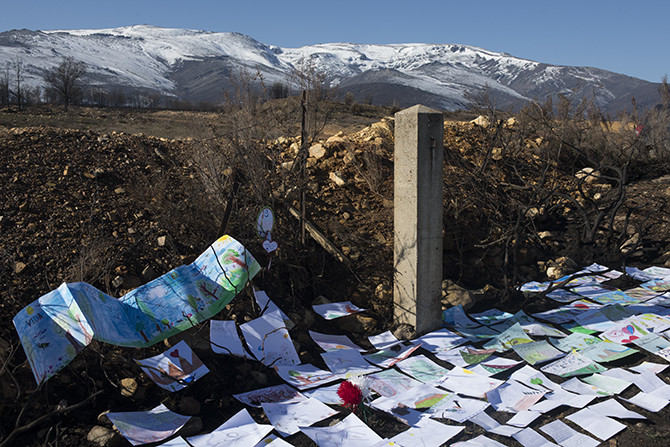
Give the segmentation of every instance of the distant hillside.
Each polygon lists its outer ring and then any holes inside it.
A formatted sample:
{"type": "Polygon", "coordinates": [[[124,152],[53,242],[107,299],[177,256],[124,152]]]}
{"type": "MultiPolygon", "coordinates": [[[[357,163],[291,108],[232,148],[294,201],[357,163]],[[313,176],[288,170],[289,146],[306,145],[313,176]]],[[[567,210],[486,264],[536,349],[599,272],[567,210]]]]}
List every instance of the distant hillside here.
{"type": "Polygon", "coordinates": [[[445,111],[465,108],[485,88],[499,108],[518,107],[528,100],[541,100],[561,93],[591,99],[605,112],[613,113],[630,107],[633,96],[638,107],[650,107],[658,102],[658,84],[595,68],[550,65],[465,45],[439,44],[410,44],[376,45],[341,43],[315,45],[298,48],[282,48],[262,43],[242,34],[164,28],[143,25],[112,29],[49,31],[16,30],[0,33],[0,61],[11,62],[20,59],[24,62],[27,85],[42,85],[42,71],[54,66],[67,56],[83,61],[88,67],[87,84],[109,92],[118,91],[165,95],[178,100],[217,103],[221,100],[223,92],[231,88],[231,75],[246,70],[251,74],[260,73],[266,85],[283,83],[297,90],[292,75],[307,64],[326,75],[326,81],[342,95],[351,92],[357,100],[383,105],[409,106],[419,102],[445,111]]]}

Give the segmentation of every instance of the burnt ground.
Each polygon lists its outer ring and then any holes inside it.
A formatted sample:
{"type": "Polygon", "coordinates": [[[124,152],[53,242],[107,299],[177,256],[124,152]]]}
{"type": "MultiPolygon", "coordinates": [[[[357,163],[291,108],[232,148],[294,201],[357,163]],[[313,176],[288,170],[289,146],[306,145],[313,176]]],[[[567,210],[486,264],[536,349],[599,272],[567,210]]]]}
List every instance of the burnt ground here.
{"type": "MultiPolygon", "coordinates": [[[[0,134],[0,280],[0,441],[17,428],[36,422],[7,445],[86,445],[86,436],[102,411],[144,411],[162,403],[175,410],[198,415],[204,432],[212,430],[244,407],[231,395],[282,382],[273,372],[257,363],[213,354],[208,346],[208,325],[201,325],[166,343],[185,338],[212,372],[185,390],[172,394],[155,387],[139,370],[131,359],[148,357],[166,349],[163,343],[144,349],[126,349],[94,342],[67,367],[38,390],[10,319],[23,307],[64,282],[86,281],[115,297],[193,259],[216,239],[234,179],[240,182],[227,232],[251,250],[264,267],[269,264],[253,225],[261,205],[272,205],[277,216],[273,236],[280,247],[270,267],[253,280],[297,323],[291,334],[298,345],[301,360],[320,365],[320,351],[307,334],[309,329],[327,333],[345,333],[365,347],[365,337],[394,328],[389,287],[392,276],[392,120],[361,129],[369,121],[325,142],[325,156],[307,160],[308,179],[302,182],[288,166],[295,158],[289,138],[256,143],[247,154],[216,140],[162,137],[157,124],[151,136],[96,129],[80,124],[77,129],[37,125],[41,121],[24,113],[18,121],[32,126],[13,127],[5,115],[0,134]],[[348,265],[338,261],[310,238],[302,245],[299,225],[288,207],[299,208],[294,186],[306,190],[307,216],[350,261],[348,265]],[[321,295],[333,301],[349,300],[370,310],[364,315],[325,323],[311,312],[311,303],[321,295]],[[96,397],[77,409],[43,418],[62,406],[77,404],[98,391],[96,397]],[[135,377],[140,387],[130,396],[123,395],[121,381],[135,377]],[[344,180],[341,186],[333,182],[333,173],[344,180]],[[193,397],[200,409],[186,405],[193,397]]],[[[547,201],[538,218],[522,227],[513,224],[514,208],[525,199],[515,188],[502,191],[515,175],[528,179],[538,170],[536,158],[518,153],[483,164],[491,137],[475,125],[450,123],[446,128],[445,227],[445,277],[466,288],[481,291],[473,312],[495,306],[504,310],[534,312],[557,305],[549,300],[522,296],[512,289],[526,280],[544,280],[547,267],[560,256],[570,256],[579,267],[596,261],[616,268],[624,258],[599,238],[585,243],[579,239],[584,226],[573,206],[547,201]]],[[[618,217],[618,242],[638,235],[636,247],[624,257],[629,266],[664,265],[670,256],[665,202],[670,193],[670,177],[637,177],[628,187],[626,201],[632,223],[624,229],[618,217]]],[[[666,445],[670,409],[654,414],[634,407],[650,420],[631,424],[608,445],[666,445]]],[[[217,318],[236,320],[240,324],[259,315],[248,291],[237,297],[217,318]]],[[[380,435],[390,437],[406,428],[385,414],[368,412],[368,424],[380,435]]],[[[484,431],[468,422],[465,431],[454,440],[466,440],[484,431]]],[[[572,175],[557,172],[554,183],[569,188],[572,175]]],[[[295,445],[313,445],[307,437],[298,433],[287,440],[295,445]]],[[[558,410],[542,417],[533,428],[568,413],[558,410]]],[[[257,422],[267,422],[261,410],[249,409],[257,422]]],[[[655,359],[642,354],[625,364],[655,359]]],[[[489,435],[510,446],[510,439],[489,435]]]]}

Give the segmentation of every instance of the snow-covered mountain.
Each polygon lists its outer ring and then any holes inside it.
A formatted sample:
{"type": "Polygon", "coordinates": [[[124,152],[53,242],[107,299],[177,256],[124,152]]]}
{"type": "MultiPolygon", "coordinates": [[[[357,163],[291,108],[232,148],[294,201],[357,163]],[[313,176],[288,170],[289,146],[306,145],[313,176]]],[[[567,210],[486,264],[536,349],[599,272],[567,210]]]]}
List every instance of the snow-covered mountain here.
{"type": "Polygon", "coordinates": [[[294,73],[309,66],[327,75],[327,82],[341,94],[352,92],[358,100],[366,99],[378,104],[408,106],[419,102],[432,107],[449,110],[465,107],[486,88],[498,107],[517,106],[530,99],[544,100],[548,96],[561,93],[591,98],[604,110],[616,111],[629,106],[634,95],[638,106],[653,105],[657,100],[657,84],[631,77],[594,68],[550,65],[465,45],[437,44],[410,44],[376,45],[341,43],[315,45],[298,48],[283,48],[265,44],[241,34],[163,28],[141,25],[113,29],[33,31],[17,30],[0,33],[0,69],[20,59],[23,63],[26,84],[42,85],[43,71],[60,63],[63,57],[71,56],[87,65],[87,85],[111,91],[116,89],[159,94],[194,102],[205,101],[218,104],[224,91],[231,88],[231,76],[245,71],[251,75],[261,73],[266,86],[278,82],[293,86],[294,73]]]}

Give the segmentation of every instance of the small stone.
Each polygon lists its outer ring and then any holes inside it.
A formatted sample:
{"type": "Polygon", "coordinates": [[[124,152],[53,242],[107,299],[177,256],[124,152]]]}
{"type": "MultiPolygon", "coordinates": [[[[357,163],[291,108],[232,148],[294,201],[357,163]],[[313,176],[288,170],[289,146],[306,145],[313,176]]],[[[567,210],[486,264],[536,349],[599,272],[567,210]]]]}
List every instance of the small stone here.
{"type": "Polygon", "coordinates": [[[464,310],[468,310],[474,303],[471,292],[466,289],[456,284],[450,280],[444,280],[442,283],[442,304],[449,307],[461,305],[464,310]]]}
{"type": "Polygon", "coordinates": [[[86,439],[92,444],[97,447],[115,447],[120,445],[121,441],[121,435],[112,429],[107,427],[101,426],[94,426],[88,433],[86,439]]]}
{"type": "Polygon", "coordinates": [[[136,393],[138,389],[138,385],[137,381],[133,378],[125,378],[121,380],[120,392],[122,396],[127,397],[133,397],[136,393]]]}
{"type": "Polygon", "coordinates": [[[186,396],[179,402],[178,407],[178,412],[184,415],[191,416],[195,416],[200,414],[201,409],[201,405],[194,397],[186,396]]]}
{"type": "Polygon", "coordinates": [[[111,421],[107,416],[107,414],[111,411],[107,410],[98,415],[97,417],[97,421],[98,425],[106,427],[112,427],[113,425],[111,421]]]}
{"type": "Polygon", "coordinates": [[[26,264],[20,261],[16,261],[14,267],[14,272],[15,274],[19,274],[24,271],[27,266],[26,264]]]}
{"type": "Polygon", "coordinates": [[[125,189],[123,187],[119,187],[114,190],[115,195],[116,194],[123,194],[125,193],[125,189]]]}
{"type": "Polygon", "coordinates": [[[326,156],[327,154],[327,150],[322,144],[318,143],[314,145],[312,145],[309,149],[309,156],[316,159],[320,159],[326,156]]]}
{"type": "Polygon", "coordinates": [[[158,245],[161,247],[165,246],[166,242],[166,236],[161,236],[157,238],[158,245]]]}
{"type": "Polygon", "coordinates": [[[330,180],[334,182],[337,186],[343,186],[347,183],[339,172],[331,172],[329,175],[330,180]]]}
{"type": "Polygon", "coordinates": [[[112,287],[117,289],[121,287],[123,284],[123,277],[117,275],[111,282],[112,287]]]}
{"type": "Polygon", "coordinates": [[[391,332],[395,337],[400,340],[411,340],[416,338],[416,332],[414,327],[406,323],[402,323],[396,328],[391,332]]]}

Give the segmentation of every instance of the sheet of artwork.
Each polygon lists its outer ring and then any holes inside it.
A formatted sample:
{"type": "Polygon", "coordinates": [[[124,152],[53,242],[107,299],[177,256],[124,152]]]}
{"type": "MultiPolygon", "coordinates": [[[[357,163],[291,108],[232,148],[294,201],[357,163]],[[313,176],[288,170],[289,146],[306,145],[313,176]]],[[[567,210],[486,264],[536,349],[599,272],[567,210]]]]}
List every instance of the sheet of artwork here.
{"type": "Polygon", "coordinates": [[[498,411],[516,413],[530,409],[536,403],[546,394],[546,391],[540,391],[529,388],[516,381],[511,380],[505,383],[499,387],[486,393],[486,398],[490,405],[498,411]]]}
{"type": "Polygon", "coordinates": [[[430,417],[448,419],[458,423],[463,423],[485,410],[489,406],[488,402],[481,400],[462,397],[456,394],[454,398],[449,401],[447,405],[441,405],[439,411],[433,413],[430,417]]]}
{"type": "Polygon", "coordinates": [[[467,369],[480,375],[488,377],[511,370],[512,369],[521,363],[521,361],[495,356],[491,356],[484,361],[474,366],[467,368],[467,369]]]}
{"type": "Polygon", "coordinates": [[[324,361],[330,370],[334,373],[339,374],[344,378],[357,375],[364,375],[379,371],[379,368],[368,363],[359,351],[348,349],[342,350],[329,351],[321,354],[324,361]]]}
{"type": "Polygon", "coordinates": [[[478,425],[488,432],[504,436],[510,437],[521,430],[520,428],[501,424],[498,422],[485,412],[481,412],[475,416],[470,419],[470,421],[478,425]]]}
{"type": "Polygon", "coordinates": [[[294,401],[305,399],[305,396],[295,389],[286,384],[282,384],[233,395],[237,399],[244,404],[261,409],[261,403],[268,403],[294,401]]]}
{"type": "Polygon", "coordinates": [[[369,341],[377,350],[382,350],[402,342],[393,335],[391,331],[386,331],[386,332],[376,335],[367,337],[369,341]]]}
{"type": "Polygon", "coordinates": [[[546,294],[547,297],[552,299],[557,302],[564,303],[570,302],[581,299],[582,296],[565,289],[557,289],[553,291],[546,294]]]}
{"type": "Polygon", "coordinates": [[[514,345],[533,342],[533,341],[524,331],[519,323],[516,323],[489,342],[484,345],[484,349],[494,349],[498,352],[504,352],[508,350],[514,345]]]}
{"type": "Polygon", "coordinates": [[[457,305],[444,310],[442,317],[442,322],[443,326],[455,328],[472,328],[480,326],[480,323],[474,321],[469,318],[464,311],[461,305],[457,305]]]}
{"type": "Polygon", "coordinates": [[[265,291],[253,289],[255,299],[257,303],[261,310],[261,315],[267,312],[271,312],[278,311],[282,317],[286,326],[290,331],[295,325],[291,319],[271,300],[265,291]]]}
{"type": "Polygon", "coordinates": [[[435,384],[450,391],[456,392],[462,395],[480,398],[490,391],[502,385],[504,381],[484,376],[463,368],[455,367],[435,384]]]}
{"type": "Polygon", "coordinates": [[[593,374],[593,375],[579,379],[591,385],[595,386],[612,394],[619,394],[632,385],[632,382],[623,379],[607,376],[600,374],[593,374]]]}
{"type": "Polygon", "coordinates": [[[359,308],[349,301],[344,302],[326,303],[313,306],[313,310],[319,315],[328,320],[334,319],[346,316],[367,310],[359,308]]]}
{"type": "Polygon", "coordinates": [[[422,346],[422,348],[435,354],[445,351],[447,351],[456,346],[466,343],[468,341],[459,335],[452,332],[446,329],[440,329],[420,337],[412,341],[413,344],[422,346]]]}
{"type": "Polygon", "coordinates": [[[401,361],[407,358],[420,347],[420,345],[406,346],[401,344],[397,344],[371,354],[364,355],[364,358],[368,361],[383,368],[389,368],[401,361]]]}
{"type": "Polygon", "coordinates": [[[570,335],[564,338],[550,339],[550,342],[558,349],[564,352],[569,352],[574,350],[579,351],[581,350],[602,342],[600,338],[585,334],[579,333],[571,333],[570,335]]]}
{"type": "Polygon", "coordinates": [[[415,426],[421,419],[431,416],[428,414],[417,410],[397,401],[395,399],[384,397],[380,397],[371,402],[371,406],[376,409],[387,413],[399,421],[409,426],[415,426]]]}
{"type": "Polygon", "coordinates": [[[186,424],[191,417],[180,415],[171,411],[162,404],[148,411],[124,412],[109,412],[106,415],[123,436],[133,445],[138,445],[157,442],[167,438],[173,435],[186,424]]]}
{"type": "Polygon", "coordinates": [[[541,368],[541,371],[557,375],[561,377],[569,377],[577,375],[581,375],[604,372],[607,369],[590,359],[585,357],[577,352],[571,352],[560,359],[541,368]]]}
{"type": "Polygon", "coordinates": [[[562,307],[553,309],[542,312],[532,314],[533,317],[548,321],[552,323],[561,324],[569,322],[574,320],[574,318],[577,314],[581,313],[582,309],[577,308],[573,307],[562,307]]]}
{"type": "Polygon", "coordinates": [[[36,380],[39,385],[66,365],[93,339],[120,346],[147,347],[189,328],[213,316],[222,310],[260,269],[258,264],[242,245],[228,236],[223,236],[211,245],[191,264],[181,266],[117,299],[86,283],[66,283],[39,298],[23,309],[14,317],[13,321],[36,380]]]}
{"type": "Polygon", "coordinates": [[[303,364],[291,366],[275,366],[274,368],[280,377],[289,384],[294,386],[301,390],[311,388],[332,382],[341,379],[342,376],[333,372],[320,369],[310,364],[303,364]]]}
{"type": "Polygon", "coordinates": [[[301,431],[316,443],[320,447],[368,447],[373,443],[381,441],[383,439],[378,435],[354,414],[352,413],[337,424],[327,427],[300,427],[301,431]]]}
{"type": "Polygon", "coordinates": [[[639,352],[638,350],[617,343],[606,341],[601,342],[603,343],[596,344],[580,351],[580,354],[596,362],[604,363],[620,359],[639,352]]]}
{"type": "Polygon", "coordinates": [[[295,365],[300,364],[300,360],[280,313],[276,311],[267,313],[262,316],[240,326],[243,335],[252,354],[260,361],[267,366],[272,366],[295,365]]]}
{"type": "Polygon", "coordinates": [[[247,353],[242,344],[237,332],[237,326],[234,320],[210,320],[210,343],[212,351],[218,354],[225,354],[247,358],[251,358],[247,353]]]}
{"type": "Polygon", "coordinates": [[[423,383],[394,369],[388,369],[367,376],[369,388],[384,397],[392,397],[397,394],[419,385],[423,383]]]}
{"type": "Polygon", "coordinates": [[[612,291],[607,293],[593,297],[590,297],[590,299],[604,305],[613,304],[618,304],[625,305],[638,303],[642,301],[641,299],[635,298],[626,293],[622,291],[612,291]]]}
{"type": "Polygon", "coordinates": [[[480,326],[482,327],[471,328],[467,328],[461,327],[457,328],[458,333],[472,343],[476,343],[485,340],[489,340],[501,334],[497,331],[487,326],[480,326]]]}
{"type": "Polygon", "coordinates": [[[424,383],[434,383],[443,377],[449,370],[437,364],[423,355],[419,354],[408,358],[396,364],[399,369],[405,373],[424,383]]]}
{"type": "Polygon", "coordinates": [[[334,415],[338,413],[323,403],[313,398],[308,398],[297,402],[283,403],[263,403],[262,407],[272,426],[284,437],[292,435],[300,431],[300,427],[306,427],[334,415]]]}
{"type": "Polygon", "coordinates": [[[531,365],[552,360],[553,360],[566,354],[565,353],[555,348],[546,341],[543,340],[529,343],[519,344],[512,346],[513,350],[524,360],[531,365]]]}
{"type": "Polygon", "coordinates": [[[614,323],[599,336],[602,338],[617,343],[621,343],[625,344],[630,343],[650,333],[637,321],[636,317],[631,317],[624,320],[614,323]]]}
{"type": "Polygon", "coordinates": [[[472,319],[473,319],[481,324],[485,324],[486,325],[498,323],[504,321],[513,316],[511,313],[500,310],[496,308],[492,308],[482,312],[468,315],[472,319]]]}
{"type": "Polygon", "coordinates": [[[343,405],[342,399],[339,397],[338,392],[340,385],[339,383],[331,385],[319,387],[308,390],[302,391],[303,395],[307,397],[314,398],[326,404],[339,405],[343,405]]]}
{"type": "Polygon", "coordinates": [[[592,394],[598,396],[610,396],[614,393],[608,391],[586,383],[582,381],[575,377],[560,384],[563,389],[570,392],[583,395],[592,394]]]}
{"type": "Polygon", "coordinates": [[[410,408],[417,410],[429,410],[430,413],[432,408],[436,409],[445,404],[456,395],[453,393],[442,390],[427,384],[422,384],[417,386],[416,386],[395,395],[392,399],[410,408]]]}
{"type": "Polygon", "coordinates": [[[245,447],[258,445],[273,429],[272,425],[262,424],[257,424],[245,408],[243,409],[214,430],[212,432],[187,438],[187,440],[192,447],[209,447],[223,445],[230,447],[245,447]]]}
{"type": "Polygon", "coordinates": [[[353,349],[359,351],[366,351],[364,349],[354,343],[350,338],[345,335],[337,335],[325,334],[309,330],[309,334],[316,344],[320,346],[325,351],[331,351],[341,349],[353,349]]]}
{"type": "Polygon", "coordinates": [[[534,368],[528,365],[525,365],[510,375],[510,379],[517,381],[531,388],[541,391],[553,392],[561,389],[560,385],[552,381],[541,372],[534,368]]]}
{"type": "Polygon", "coordinates": [[[662,278],[656,278],[641,284],[641,286],[656,293],[661,293],[670,290],[670,277],[667,276],[662,278]]]}
{"type": "Polygon", "coordinates": [[[644,287],[637,287],[635,288],[626,290],[625,294],[634,300],[641,301],[647,301],[657,296],[661,293],[644,287]]]}
{"type": "Polygon", "coordinates": [[[391,438],[391,440],[401,446],[407,446],[438,447],[442,445],[450,439],[459,434],[465,427],[461,426],[447,425],[433,420],[429,418],[424,418],[415,426],[391,438]]]}
{"type": "Polygon", "coordinates": [[[485,360],[497,351],[493,349],[478,349],[471,346],[461,346],[441,353],[438,357],[439,359],[450,363],[455,366],[465,367],[479,363],[485,360]]]}
{"type": "Polygon", "coordinates": [[[134,360],[148,376],[159,386],[169,391],[176,391],[184,388],[197,380],[209,372],[209,370],[187,344],[183,340],[170,349],[161,354],[146,359],[140,360],[134,360]]]}

